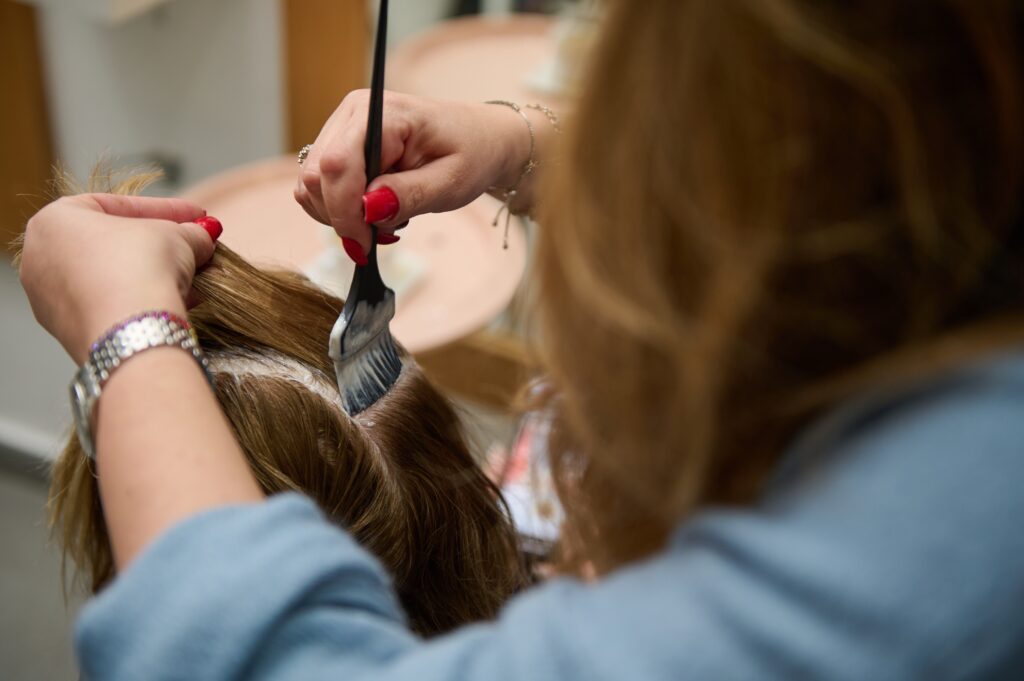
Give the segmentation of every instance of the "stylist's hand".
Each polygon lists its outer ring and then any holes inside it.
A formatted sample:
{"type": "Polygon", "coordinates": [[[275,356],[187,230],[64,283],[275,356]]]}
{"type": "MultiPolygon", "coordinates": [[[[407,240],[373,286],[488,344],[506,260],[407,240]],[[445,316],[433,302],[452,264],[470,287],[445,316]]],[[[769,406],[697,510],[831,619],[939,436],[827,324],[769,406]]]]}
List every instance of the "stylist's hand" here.
{"type": "Polygon", "coordinates": [[[38,212],[27,224],[19,274],[37,321],[60,342],[75,362],[81,364],[87,356],[89,345],[113,325],[135,314],[155,308],[185,315],[185,303],[196,268],[212,258],[215,238],[220,234],[220,225],[195,204],[182,200],[93,194],[61,198],[38,212]]]}
{"type": "Polygon", "coordinates": [[[332,227],[344,239],[347,253],[359,263],[369,250],[371,235],[367,222],[379,226],[379,243],[394,243],[394,230],[416,215],[453,210],[473,201],[491,187],[510,187],[516,182],[529,156],[529,134],[521,118],[509,109],[491,105],[431,100],[392,92],[385,93],[383,122],[382,165],[383,174],[367,187],[365,175],[364,147],[369,103],[369,90],[350,92],[324,126],[305,160],[295,190],[295,198],[313,218],[332,227]]]}

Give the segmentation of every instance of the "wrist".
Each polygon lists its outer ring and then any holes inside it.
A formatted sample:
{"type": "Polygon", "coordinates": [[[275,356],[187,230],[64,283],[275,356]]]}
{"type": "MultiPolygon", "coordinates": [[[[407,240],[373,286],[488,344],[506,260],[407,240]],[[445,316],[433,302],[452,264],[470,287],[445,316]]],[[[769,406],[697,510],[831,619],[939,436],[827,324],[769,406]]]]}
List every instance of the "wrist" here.
{"type": "MultiPolygon", "coordinates": [[[[531,158],[531,132],[522,115],[529,117],[529,112],[518,113],[510,108],[493,104],[484,104],[492,113],[490,125],[499,132],[497,136],[502,142],[499,146],[498,166],[492,186],[498,189],[509,189],[518,182],[531,158]]],[[[536,127],[536,123],[531,119],[531,123],[536,127]]]]}
{"type": "Polygon", "coordinates": [[[504,110],[502,121],[502,138],[505,142],[505,151],[502,155],[502,163],[497,182],[493,182],[491,194],[504,199],[503,195],[514,188],[518,196],[514,203],[517,208],[516,213],[528,209],[532,202],[532,181],[535,171],[551,159],[555,137],[561,131],[556,114],[549,109],[535,104],[511,107],[507,102],[505,106],[496,106],[492,101],[489,106],[504,110]]]}
{"type": "Polygon", "coordinates": [[[139,354],[166,347],[174,347],[189,353],[203,371],[212,388],[214,382],[206,360],[199,348],[197,338],[187,321],[176,314],[161,310],[134,315],[118,323],[91,346],[88,359],[76,373],[70,386],[72,410],[79,440],[85,455],[95,459],[96,447],[94,422],[97,403],[106,390],[108,382],[128,360],[137,365],[134,359],[139,354]]]}

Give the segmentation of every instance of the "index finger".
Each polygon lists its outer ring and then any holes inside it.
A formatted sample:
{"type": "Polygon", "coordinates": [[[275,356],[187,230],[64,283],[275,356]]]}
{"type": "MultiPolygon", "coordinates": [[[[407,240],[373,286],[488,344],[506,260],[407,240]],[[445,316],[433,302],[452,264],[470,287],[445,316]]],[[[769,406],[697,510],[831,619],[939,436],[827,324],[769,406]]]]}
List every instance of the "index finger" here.
{"type": "Polygon", "coordinates": [[[133,218],[142,218],[166,220],[178,223],[190,222],[206,215],[206,211],[192,202],[178,198],[145,197],[108,194],[87,194],[80,197],[92,201],[100,210],[110,215],[133,218]]]}
{"type": "Polygon", "coordinates": [[[364,220],[362,198],[366,190],[366,173],[363,155],[363,146],[365,138],[365,129],[354,125],[343,131],[336,139],[331,141],[330,148],[319,158],[319,167],[323,200],[331,225],[341,237],[353,239],[359,243],[365,252],[370,252],[370,229],[364,220]]]}

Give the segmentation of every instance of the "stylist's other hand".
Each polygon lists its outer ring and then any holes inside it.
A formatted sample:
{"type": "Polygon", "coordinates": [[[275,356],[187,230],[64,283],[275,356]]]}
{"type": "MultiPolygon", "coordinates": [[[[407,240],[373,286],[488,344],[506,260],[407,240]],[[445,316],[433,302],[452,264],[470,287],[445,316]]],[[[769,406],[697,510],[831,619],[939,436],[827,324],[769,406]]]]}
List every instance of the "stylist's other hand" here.
{"type": "Polygon", "coordinates": [[[309,152],[299,175],[294,197],[314,219],[331,226],[345,241],[345,248],[354,261],[364,260],[370,246],[371,233],[368,222],[379,226],[379,243],[393,243],[395,229],[419,214],[450,211],[468,204],[493,186],[508,187],[516,182],[529,155],[529,137],[522,120],[506,109],[492,105],[431,100],[387,91],[384,100],[382,153],[382,175],[366,186],[364,150],[369,104],[369,90],[350,92],[326,123],[309,152]]]}
{"type": "Polygon", "coordinates": [[[199,207],[185,200],[96,194],[84,194],[59,199],[40,210],[27,224],[19,274],[37,321],[59,341],[75,362],[81,364],[87,356],[89,345],[113,325],[137,313],[158,309],[185,315],[185,303],[195,271],[212,257],[215,239],[220,235],[220,225],[199,207]]]}

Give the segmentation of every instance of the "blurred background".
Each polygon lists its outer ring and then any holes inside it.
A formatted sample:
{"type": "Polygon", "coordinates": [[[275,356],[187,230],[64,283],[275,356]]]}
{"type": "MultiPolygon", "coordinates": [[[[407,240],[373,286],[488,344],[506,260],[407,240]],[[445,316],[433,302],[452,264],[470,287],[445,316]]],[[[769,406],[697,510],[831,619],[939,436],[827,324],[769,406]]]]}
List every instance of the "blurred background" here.
{"type": "MultiPolygon", "coordinates": [[[[47,180],[56,161],[83,179],[100,157],[116,165],[156,165],[165,175],[148,193],[191,196],[225,223],[224,241],[254,261],[302,270],[324,285],[345,292],[350,272],[330,234],[307,218],[291,199],[297,149],[312,140],[347,91],[366,86],[376,1],[361,0],[0,0],[0,241],[7,245],[48,197],[47,180]]],[[[422,217],[397,249],[389,249],[381,268],[400,297],[395,332],[435,380],[468,412],[479,456],[504,456],[516,439],[515,392],[531,368],[521,311],[528,293],[530,225],[514,223],[507,251],[491,222],[499,204],[487,197],[455,214],[422,217]]],[[[35,325],[7,249],[0,280],[0,679],[76,679],[70,640],[71,623],[81,598],[62,596],[59,554],[49,543],[44,511],[48,466],[66,439],[70,422],[66,389],[75,368],[54,341],[35,325]]],[[[580,0],[392,0],[388,88],[416,94],[479,101],[497,98],[558,106],[572,89],[570,77],[594,29],[597,3],[580,0]]]]}

